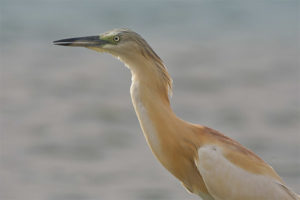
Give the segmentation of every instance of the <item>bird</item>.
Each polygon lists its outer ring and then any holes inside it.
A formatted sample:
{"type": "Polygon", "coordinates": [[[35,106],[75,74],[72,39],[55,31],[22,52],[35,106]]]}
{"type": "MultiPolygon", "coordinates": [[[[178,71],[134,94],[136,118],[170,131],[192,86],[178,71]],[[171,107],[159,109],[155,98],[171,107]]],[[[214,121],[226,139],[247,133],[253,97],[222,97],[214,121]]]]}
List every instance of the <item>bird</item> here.
{"type": "Polygon", "coordinates": [[[205,126],[187,122],[178,117],[171,108],[170,101],[172,90],[172,80],[162,60],[150,46],[142,36],[132,30],[124,28],[110,30],[100,35],[92,36],[71,38],[54,41],[53,44],[58,45],[74,47],[84,47],[102,53],[109,53],[124,63],[127,68],[131,71],[131,82],[130,93],[133,105],[143,133],[150,149],[162,165],[181,182],[188,192],[193,193],[197,195],[204,200],[300,200],[300,196],[291,190],[284,182],[271,166],[254,153],[236,141],[213,129],[205,126]]]}

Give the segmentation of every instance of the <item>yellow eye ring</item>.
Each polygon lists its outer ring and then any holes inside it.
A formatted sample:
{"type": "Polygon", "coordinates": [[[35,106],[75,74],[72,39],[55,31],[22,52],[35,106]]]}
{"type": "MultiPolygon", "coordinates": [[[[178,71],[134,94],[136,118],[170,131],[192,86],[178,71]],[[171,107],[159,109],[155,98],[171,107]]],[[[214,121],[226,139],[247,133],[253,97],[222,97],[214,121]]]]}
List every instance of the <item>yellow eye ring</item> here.
{"type": "Polygon", "coordinates": [[[120,40],[120,37],[118,36],[114,36],[113,39],[116,43],[117,42],[120,40]]]}

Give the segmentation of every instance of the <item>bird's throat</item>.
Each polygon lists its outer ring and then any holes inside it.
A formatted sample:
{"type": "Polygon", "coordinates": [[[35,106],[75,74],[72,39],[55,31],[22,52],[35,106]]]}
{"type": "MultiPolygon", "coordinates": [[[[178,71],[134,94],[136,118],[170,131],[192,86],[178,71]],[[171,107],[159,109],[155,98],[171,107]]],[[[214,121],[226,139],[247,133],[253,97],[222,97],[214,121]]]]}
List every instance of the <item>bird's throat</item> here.
{"type": "Polygon", "coordinates": [[[135,110],[143,132],[146,139],[151,149],[155,155],[167,169],[169,164],[168,158],[169,158],[166,148],[169,150],[176,146],[175,141],[181,141],[176,139],[176,126],[179,120],[176,116],[171,108],[169,100],[169,92],[171,88],[171,79],[164,66],[157,66],[163,63],[147,62],[139,62],[138,57],[133,64],[131,63],[132,59],[128,60],[121,60],[126,63],[127,67],[131,70],[132,76],[132,82],[130,91],[133,104],[135,110]]]}
{"type": "MultiPolygon", "coordinates": [[[[186,160],[186,155],[191,155],[192,158],[196,152],[196,148],[187,141],[191,141],[192,134],[182,134],[190,131],[192,126],[179,118],[175,114],[171,108],[168,96],[168,85],[162,85],[162,83],[167,83],[160,74],[149,71],[146,73],[144,72],[131,70],[132,74],[132,83],[130,91],[133,104],[135,110],[143,132],[149,146],[154,154],[164,167],[182,182],[192,192],[206,190],[206,189],[194,188],[192,183],[201,178],[198,173],[193,163],[186,160]],[[189,172],[194,170],[197,175],[190,178],[189,172]]],[[[204,183],[198,181],[196,185],[200,184],[204,183]]]]}
{"type": "Polygon", "coordinates": [[[172,121],[177,119],[175,115],[170,106],[168,90],[168,86],[161,73],[155,68],[157,66],[151,66],[152,68],[148,65],[149,66],[137,66],[133,68],[135,70],[131,70],[132,74],[132,83],[130,91],[133,104],[135,110],[145,137],[151,149],[158,159],[163,163],[163,144],[172,138],[173,131],[173,127],[170,127],[170,124],[173,124],[172,121]],[[139,67],[138,70],[135,69],[139,67]],[[142,69],[140,68],[145,67],[142,69]]]}
{"type": "Polygon", "coordinates": [[[146,139],[150,147],[156,156],[161,152],[161,145],[163,136],[160,130],[162,126],[164,126],[165,122],[169,117],[168,113],[170,113],[171,109],[168,101],[165,97],[166,94],[162,94],[163,91],[157,86],[151,86],[143,81],[138,80],[134,75],[133,77],[132,83],[130,91],[133,105],[135,110],[143,132],[146,139]]]}

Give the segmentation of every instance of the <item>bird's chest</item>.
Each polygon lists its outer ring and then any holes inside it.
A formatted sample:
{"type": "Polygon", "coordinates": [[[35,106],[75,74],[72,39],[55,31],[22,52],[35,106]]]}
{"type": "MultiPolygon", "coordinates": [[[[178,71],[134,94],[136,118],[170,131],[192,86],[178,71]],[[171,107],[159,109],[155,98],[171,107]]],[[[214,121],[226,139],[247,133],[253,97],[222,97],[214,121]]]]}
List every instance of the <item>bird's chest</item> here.
{"type": "Polygon", "coordinates": [[[131,96],[134,108],[141,126],[143,132],[149,146],[156,156],[159,156],[161,153],[161,142],[157,131],[154,124],[149,115],[149,112],[145,105],[145,102],[142,101],[143,97],[142,98],[143,92],[142,94],[141,89],[138,83],[133,82],[130,89],[131,96]]]}
{"type": "Polygon", "coordinates": [[[159,161],[170,171],[173,165],[175,152],[176,151],[175,144],[174,144],[176,140],[172,137],[171,132],[168,128],[168,123],[165,119],[165,116],[160,112],[161,110],[157,104],[158,99],[149,91],[144,91],[146,90],[137,83],[139,82],[133,82],[130,89],[133,105],[137,115],[142,130],[148,144],[150,148],[159,161]]]}

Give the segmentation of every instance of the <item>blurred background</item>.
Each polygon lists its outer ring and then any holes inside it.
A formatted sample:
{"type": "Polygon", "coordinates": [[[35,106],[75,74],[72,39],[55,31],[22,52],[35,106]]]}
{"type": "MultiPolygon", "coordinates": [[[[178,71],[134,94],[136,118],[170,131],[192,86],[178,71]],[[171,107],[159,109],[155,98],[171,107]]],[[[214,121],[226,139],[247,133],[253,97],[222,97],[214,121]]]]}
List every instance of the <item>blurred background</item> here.
{"type": "Polygon", "coordinates": [[[52,41],[70,37],[95,35],[114,28],[125,27],[135,30],[145,38],[164,61],[174,81],[174,89],[171,106],[182,119],[214,128],[237,140],[255,152],[274,167],[291,188],[300,193],[300,89],[299,52],[300,48],[299,1],[264,1],[165,1],[153,0],[149,1],[43,0],[0,0],[0,60],[1,64],[0,95],[1,134],[0,139],[0,199],[5,200],[177,200],[195,200],[199,197],[188,194],[178,181],[158,163],[147,146],[131,103],[129,91],[131,81],[130,72],[117,60],[106,54],[102,54],[81,48],[69,48],[52,45],[52,41]]]}

